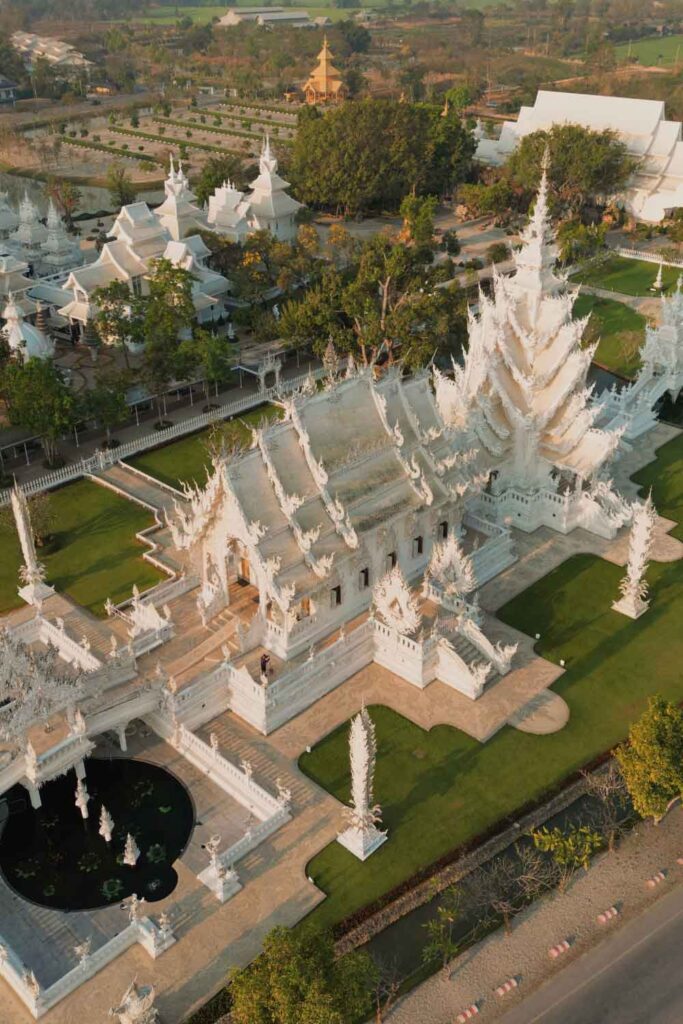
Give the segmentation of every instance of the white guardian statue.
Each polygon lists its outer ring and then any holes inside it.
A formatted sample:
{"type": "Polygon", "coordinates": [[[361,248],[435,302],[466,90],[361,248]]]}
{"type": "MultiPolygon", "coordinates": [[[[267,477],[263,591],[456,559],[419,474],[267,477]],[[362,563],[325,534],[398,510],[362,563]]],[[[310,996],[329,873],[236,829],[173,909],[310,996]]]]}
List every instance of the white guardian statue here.
{"type": "Polygon", "coordinates": [[[363,708],[359,714],[352,720],[349,740],[351,771],[351,807],[345,810],[350,826],[338,836],[338,842],[361,860],[365,860],[387,840],[387,832],[377,828],[381,821],[381,807],[374,803],[374,774],[376,758],[376,743],[375,728],[367,709],[363,708]]]}

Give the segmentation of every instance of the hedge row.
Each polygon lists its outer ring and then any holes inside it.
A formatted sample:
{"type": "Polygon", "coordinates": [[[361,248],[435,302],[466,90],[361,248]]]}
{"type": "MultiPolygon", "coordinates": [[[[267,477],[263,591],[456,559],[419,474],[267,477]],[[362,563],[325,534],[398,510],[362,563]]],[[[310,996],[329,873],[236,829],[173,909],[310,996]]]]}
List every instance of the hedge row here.
{"type": "MultiPolygon", "coordinates": [[[[162,118],[156,117],[155,121],[161,120],[184,127],[192,129],[209,131],[213,133],[262,138],[262,131],[251,131],[247,129],[237,129],[227,125],[218,125],[205,123],[195,120],[191,120],[187,122],[169,118],[162,118]]],[[[295,125],[285,125],[258,119],[250,118],[239,118],[235,115],[234,120],[257,120],[259,124],[275,129],[285,128],[291,130],[297,130],[295,125]]],[[[285,143],[290,140],[282,139],[285,143]]]]}
{"type": "MultiPolygon", "coordinates": [[[[243,157],[244,153],[225,147],[217,146],[185,139],[180,139],[169,136],[157,135],[134,129],[118,128],[113,127],[108,130],[117,134],[145,139],[159,144],[166,145],[170,148],[178,147],[183,145],[188,148],[192,148],[225,154],[228,153],[236,156],[243,157]]],[[[166,164],[164,160],[160,158],[155,158],[159,163],[166,164]]]]}
{"type": "Polygon", "coordinates": [[[219,104],[220,106],[235,107],[246,109],[264,110],[279,113],[292,113],[291,106],[271,104],[264,102],[255,100],[249,101],[229,100],[225,100],[219,104]]]}
{"type": "Polygon", "coordinates": [[[104,152],[121,157],[148,161],[157,164],[161,166],[165,166],[165,161],[161,158],[149,155],[145,153],[136,153],[132,151],[109,146],[105,144],[87,141],[64,136],[63,140],[65,144],[71,145],[87,149],[104,152]]]}
{"type": "MultiPolygon", "coordinates": [[[[229,128],[219,128],[219,127],[190,122],[186,122],[169,118],[158,117],[154,119],[155,123],[167,125],[193,131],[205,131],[225,135],[248,139],[250,141],[260,141],[262,137],[261,133],[229,128]]],[[[283,144],[291,144],[289,140],[283,139],[279,141],[283,144]]]]}

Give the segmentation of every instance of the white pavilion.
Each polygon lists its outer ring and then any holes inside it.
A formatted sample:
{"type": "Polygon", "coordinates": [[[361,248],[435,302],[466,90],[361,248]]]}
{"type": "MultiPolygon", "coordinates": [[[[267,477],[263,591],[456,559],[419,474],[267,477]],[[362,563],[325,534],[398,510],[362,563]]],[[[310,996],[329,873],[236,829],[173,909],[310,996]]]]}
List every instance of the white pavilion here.
{"type": "Polygon", "coordinates": [[[625,145],[630,155],[638,160],[638,166],[625,197],[627,209],[640,220],[656,223],[683,205],[683,127],[680,122],[666,120],[664,101],[621,97],[579,94],[539,90],[533,106],[522,106],[517,121],[505,121],[498,139],[479,137],[476,156],[483,163],[501,165],[526,135],[561,124],[578,124],[593,130],[613,130],[625,145]]]}
{"type": "Polygon", "coordinates": [[[207,216],[207,222],[210,229],[236,243],[242,244],[250,233],[249,214],[250,204],[244,193],[236,188],[232,182],[228,181],[214,191],[209,198],[207,216]]]}

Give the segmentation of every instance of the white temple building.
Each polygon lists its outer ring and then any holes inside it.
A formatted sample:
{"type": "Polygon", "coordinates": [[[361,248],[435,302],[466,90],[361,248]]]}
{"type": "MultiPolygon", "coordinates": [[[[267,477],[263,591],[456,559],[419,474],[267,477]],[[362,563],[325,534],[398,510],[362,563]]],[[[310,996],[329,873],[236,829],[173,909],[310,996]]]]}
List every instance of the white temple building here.
{"type": "Polygon", "coordinates": [[[594,427],[600,409],[592,403],[587,377],[595,347],[582,347],[581,340],[588,318],[574,319],[571,312],[577,294],[554,269],[557,252],[547,207],[547,178],[545,170],[533,214],[522,236],[522,247],[513,254],[516,270],[510,278],[495,273],[491,299],[480,293],[479,316],[470,315],[468,350],[463,367],[454,366],[453,381],[436,372],[436,393],[440,411],[448,423],[473,429],[492,469],[489,491],[478,498],[479,507],[500,522],[510,519],[520,528],[531,532],[543,524],[566,533],[580,525],[608,538],[629,518],[628,506],[599,479],[601,471],[616,451],[622,431],[594,427]]]}
{"type": "Polygon", "coordinates": [[[54,343],[37,327],[30,323],[25,321],[23,309],[11,294],[7,303],[2,310],[2,317],[5,323],[0,332],[8,343],[12,355],[19,357],[25,362],[31,358],[48,359],[54,357],[54,343]]]}
{"type": "Polygon", "coordinates": [[[148,294],[148,279],[153,261],[164,258],[194,274],[193,296],[198,322],[203,323],[218,319],[223,313],[225,299],[230,289],[229,281],[205,265],[210,253],[197,231],[202,227],[202,212],[193,204],[194,198],[181,166],[177,171],[172,163],[165,186],[166,198],[163,204],[154,211],[143,201],[123,206],[110,231],[115,240],[105,243],[96,261],[71,273],[63,286],[64,293],[71,296],[59,310],[60,314],[83,327],[93,315],[93,295],[96,290],[115,281],[125,282],[134,296],[148,294]]]}
{"type": "Polygon", "coordinates": [[[26,256],[30,261],[41,259],[41,246],[46,242],[48,235],[47,228],[40,222],[38,208],[26,192],[19,205],[19,223],[17,229],[9,235],[10,246],[21,250],[21,254],[26,256]]]}
{"type": "Polygon", "coordinates": [[[591,130],[613,130],[626,147],[630,155],[638,160],[638,167],[624,199],[628,211],[641,220],[656,223],[683,205],[683,127],[680,122],[666,120],[664,101],[539,90],[533,107],[522,106],[517,121],[504,121],[499,139],[479,138],[475,157],[486,164],[502,165],[524,136],[560,124],[579,124],[591,130]]]}

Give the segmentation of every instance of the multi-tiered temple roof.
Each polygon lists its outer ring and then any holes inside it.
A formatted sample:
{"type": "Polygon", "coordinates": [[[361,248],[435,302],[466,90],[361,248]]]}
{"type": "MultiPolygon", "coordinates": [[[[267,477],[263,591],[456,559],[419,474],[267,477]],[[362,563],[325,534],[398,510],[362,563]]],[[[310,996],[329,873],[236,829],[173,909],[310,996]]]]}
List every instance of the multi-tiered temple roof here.
{"type": "Polygon", "coordinates": [[[437,374],[437,393],[442,411],[450,423],[470,423],[499,474],[501,483],[522,490],[550,487],[553,470],[566,470],[583,479],[591,478],[610,455],[618,442],[618,433],[594,429],[593,424],[598,410],[590,403],[590,390],[585,383],[595,347],[580,344],[587,319],[574,319],[571,314],[576,293],[567,288],[566,279],[553,270],[557,253],[548,213],[547,177],[544,171],[533,216],[522,236],[522,247],[514,255],[516,273],[511,277],[495,276],[493,297],[480,296],[480,315],[469,318],[470,345],[463,369],[456,367],[454,383],[437,374]]]}

